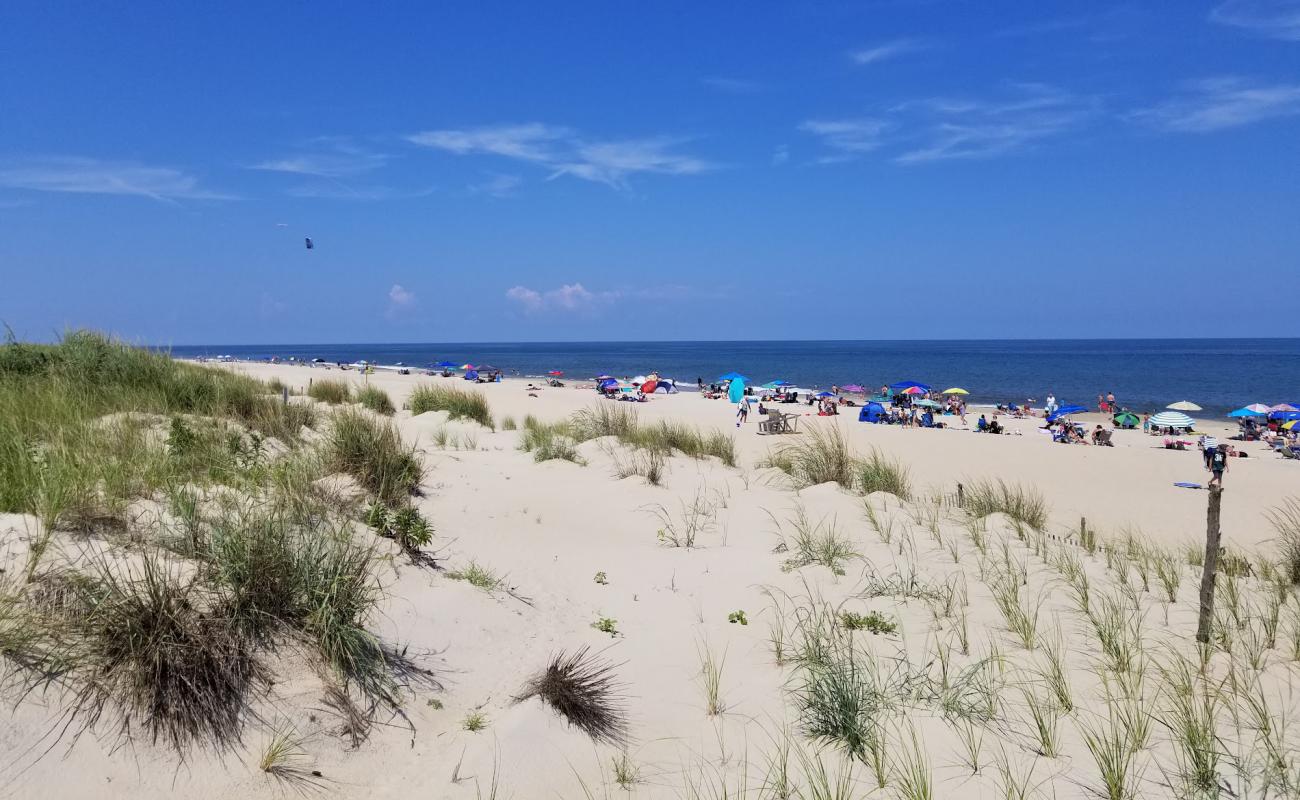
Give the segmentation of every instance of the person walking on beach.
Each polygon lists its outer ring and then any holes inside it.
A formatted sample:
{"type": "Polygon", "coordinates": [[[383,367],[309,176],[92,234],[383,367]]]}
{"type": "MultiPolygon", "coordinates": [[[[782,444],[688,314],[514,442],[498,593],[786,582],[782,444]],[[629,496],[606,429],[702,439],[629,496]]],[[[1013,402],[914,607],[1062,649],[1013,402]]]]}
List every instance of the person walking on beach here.
{"type": "Polygon", "coordinates": [[[1049,391],[1045,401],[1045,408],[1046,416],[1051,416],[1056,410],[1058,406],[1057,403],[1056,398],[1053,392],[1049,391]]]}
{"type": "Polygon", "coordinates": [[[1209,488],[1215,488],[1222,489],[1223,485],[1223,477],[1228,468],[1228,455],[1226,447],[1215,447],[1209,464],[1212,477],[1209,483],[1209,488]]]}
{"type": "Polygon", "coordinates": [[[1108,408],[1111,414],[1119,410],[1116,405],[1116,399],[1113,392],[1108,392],[1106,398],[1108,408]]]}
{"type": "Polygon", "coordinates": [[[1214,454],[1219,448],[1216,436],[1202,435],[1198,442],[1202,452],[1206,470],[1212,469],[1212,463],[1214,454]]]}
{"type": "Polygon", "coordinates": [[[737,418],[736,426],[739,428],[741,424],[747,421],[748,411],[748,400],[742,397],[738,405],[737,418]]]}

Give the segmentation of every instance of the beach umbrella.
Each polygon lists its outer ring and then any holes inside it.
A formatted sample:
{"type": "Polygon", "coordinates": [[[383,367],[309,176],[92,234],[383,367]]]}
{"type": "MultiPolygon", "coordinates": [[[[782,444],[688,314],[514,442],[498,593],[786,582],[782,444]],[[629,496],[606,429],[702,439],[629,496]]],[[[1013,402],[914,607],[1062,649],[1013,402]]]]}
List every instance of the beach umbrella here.
{"type": "Polygon", "coordinates": [[[792,385],[790,382],[782,379],[777,379],[764,384],[762,384],[762,388],[775,389],[792,385]]]}
{"type": "Polygon", "coordinates": [[[598,382],[598,388],[603,389],[617,387],[618,385],[618,381],[608,377],[598,382]]]}
{"type": "Polygon", "coordinates": [[[749,379],[745,376],[733,371],[734,372],[729,372],[719,377],[718,380],[722,382],[739,380],[743,383],[748,383],[749,379]]]}
{"type": "Polygon", "coordinates": [[[1269,407],[1268,411],[1273,412],[1291,412],[1300,411],[1300,408],[1295,405],[1287,403],[1282,403],[1269,407]]]}
{"type": "Polygon", "coordinates": [[[1284,420],[1288,421],[1300,419],[1300,412],[1296,411],[1277,411],[1269,413],[1268,418],[1271,420],[1284,420]]]}
{"type": "Polygon", "coordinates": [[[889,388],[896,392],[919,393],[927,392],[931,390],[931,386],[915,381],[904,381],[889,385],[889,388]],[[915,389],[920,390],[915,392],[906,392],[910,389],[915,389]]]}
{"type": "Polygon", "coordinates": [[[817,398],[828,398],[835,396],[831,392],[827,391],[821,391],[814,396],[817,398]]]}
{"type": "Polygon", "coordinates": [[[1058,409],[1046,419],[1051,422],[1066,416],[1077,413],[1084,413],[1088,411],[1086,407],[1075,405],[1067,405],[1058,409]]]}
{"type": "Polygon", "coordinates": [[[1300,420],[1292,420],[1282,424],[1280,427],[1286,430],[1292,430],[1296,428],[1300,424],[1300,420]]]}
{"type": "Polygon", "coordinates": [[[906,394],[910,395],[923,394],[929,390],[924,389],[919,386],[910,386],[896,391],[900,394],[906,394]]]}
{"type": "Polygon", "coordinates": [[[1190,428],[1195,424],[1195,420],[1183,413],[1175,411],[1165,411],[1152,416],[1149,421],[1152,426],[1157,427],[1190,428]]]}
{"type": "Polygon", "coordinates": [[[941,408],[943,404],[932,400],[924,399],[915,402],[914,405],[922,407],[933,408],[941,408]]]}
{"type": "Polygon", "coordinates": [[[943,394],[948,395],[968,395],[969,393],[966,389],[955,387],[944,390],[943,394]]]}
{"type": "Polygon", "coordinates": [[[1166,406],[1167,409],[1186,412],[1191,411],[1199,411],[1204,410],[1200,406],[1189,401],[1183,400],[1184,401],[1179,401],[1166,406]]]}
{"type": "Polygon", "coordinates": [[[547,373],[548,375],[555,376],[561,376],[565,373],[559,370],[552,370],[547,373]]]}
{"type": "Polygon", "coordinates": [[[473,365],[469,363],[464,364],[459,366],[459,369],[468,370],[475,370],[478,368],[473,365]]]}
{"type": "Polygon", "coordinates": [[[1140,423],[1140,419],[1137,415],[1130,412],[1120,412],[1113,417],[1114,424],[1121,427],[1128,426],[1135,426],[1140,423]]]}
{"type": "Polygon", "coordinates": [[[596,377],[595,380],[599,381],[603,381],[614,380],[613,376],[607,374],[603,374],[596,377]]]}
{"type": "Polygon", "coordinates": [[[458,365],[454,362],[444,360],[432,365],[436,368],[456,368],[458,365]]]}
{"type": "Polygon", "coordinates": [[[730,384],[728,390],[728,397],[730,402],[735,403],[740,403],[744,398],[745,380],[743,376],[738,375],[730,380],[730,384]]]}
{"type": "Polygon", "coordinates": [[[658,386],[658,381],[653,379],[644,382],[641,386],[641,390],[646,394],[652,394],[658,386]]]}
{"type": "Polygon", "coordinates": [[[857,394],[866,394],[866,389],[860,385],[856,384],[849,384],[841,387],[842,391],[857,394]]]}
{"type": "Polygon", "coordinates": [[[1243,407],[1244,409],[1260,413],[1267,413],[1270,409],[1269,407],[1261,403],[1253,403],[1243,407]]]}
{"type": "Polygon", "coordinates": [[[1227,416],[1235,418],[1264,416],[1267,414],[1267,410],[1262,411],[1256,410],[1248,406],[1230,412],[1227,416]]]}

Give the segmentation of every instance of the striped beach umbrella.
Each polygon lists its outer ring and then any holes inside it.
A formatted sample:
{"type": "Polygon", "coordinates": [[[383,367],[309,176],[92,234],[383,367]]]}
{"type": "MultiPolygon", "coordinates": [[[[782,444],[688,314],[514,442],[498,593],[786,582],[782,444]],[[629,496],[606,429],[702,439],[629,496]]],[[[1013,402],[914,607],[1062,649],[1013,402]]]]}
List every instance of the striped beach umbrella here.
{"type": "Polygon", "coordinates": [[[1195,421],[1190,417],[1183,413],[1175,411],[1165,411],[1152,416],[1149,420],[1150,425],[1156,427],[1189,428],[1195,425],[1195,421]]]}

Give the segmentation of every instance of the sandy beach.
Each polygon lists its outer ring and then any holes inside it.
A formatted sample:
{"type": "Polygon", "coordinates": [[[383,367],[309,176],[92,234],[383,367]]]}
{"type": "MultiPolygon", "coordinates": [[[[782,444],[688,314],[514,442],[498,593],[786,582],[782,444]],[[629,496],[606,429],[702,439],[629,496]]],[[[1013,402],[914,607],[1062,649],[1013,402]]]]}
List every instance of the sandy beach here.
{"type": "MultiPolygon", "coordinates": [[[[618,474],[629,453],[613,439],[578,444],[582,464],[559,459],[537,463],[505,420],[558,421],[603,401],[588,387],[538,388],[521,379],[469,386],[463,380],[280,365],[221,365],[305,393],[309,383],[330,378],[382,388],[399,408],[415,386],[444,383],[483,394],[492,409],[497,430],[435,412],[396,411],[396,426],[425,462],[416,508],[434,525],[435,570],[391,560],[381,576],[384,600],[374,629],[432,671],[441,687],[423,685],[358,743],[343,736],[314,676],[286,652],[283,673],[236,747],[222,755],[197,747],[184,758],[142,739],[116,751],[108,737],[58,738],[57,694],[23,697],[0,737],[4,766],[0,794],[15,797],[276,797],[295,792],[344,797],[998,797],[1020,785],[1029,797],[1094,797],[1102,780],[1087,737],[1117,728],[1120,711],[1165,724],[1179,664],[1194,666],[1195,593],[1199,572],[1182,553],[1203,543],[1207,493],[1171,486],[1204,478],[1199,453],[1166,451],[1138,431],[1117,431],[1114,448],[1056,445],[1035,430],[1042,420],[1005,420],[1010,436],[977,435],[965,430],[915,430],[859,423],[855,415],[799,418],[799,434],[759,436],[756,415],[737,431],[731,405],[687,392],[634,405],[640,421],[677,420],[735,435],[737,465],[672,456],[659,486],[618,474]],[[872,750],[849,758],[833,739],[809,737],[808,711],[799,699],[808,679],[793,657],[818,610],[881,614],[893,630],[851,632],[886,703],[872,750]],[[593,741],[536,698],[516,703],[525,682],[554,654],[585,648],[613,667],[629,734],[624,745],[593,741]],[[796,489],[784,473],[761,465],[773,447],[837,425],[858,454],[876,450],[908,467],[913,502],[878,492],[865,498],[832,483],[796,489]],[[931,498],[991,478],[1037,488],[1050,511],[1041,536],[1000,515],[974,522],[931,498]],[[1108,671],[1077,597],[1091,579],[1093,603],[1130,601],[1139,666],[1108,671]],[[305,781],[276,779],[255,767],[274,730],[294,729],[305,781]],[[796,560],[800,532],[841,537],[846,553],[830,567],[796,560]],[[1036,629],[1018,632],[997,599],[1011,573],[1036,629]],[[1163,586],[1124,537],[1131,537],[1178,573],[1172,589],[1163,586]],[[1088,551],[1077,541],[1080,517],[1115,549],[1088,551]],[[845,782],[843,794],[812,794],[812,776],[820,770],[845,782]],[[1057,664],[1071,700],[1048,703],[1050,665],[1057,664]],[[486,589],[461,578],[472,565],[494,576],[486,589]],[[671,537],[690,527],[693,547],[671,547],[671,537]],[[932,794],[909,794],[921,774],[932,794]],[[886,685],[922,680],[933,690],[886,685]]],[[[1262,513],[1295,483],[1295,465],[1255,451],[1232,465],[1223,502],[1224,541],[1235,551],[1269,553],[1274,533],[1262,513]]],[[[1246,677],[1279,723],[1291,718],[1289,622],[1273,648],[1213,654],[1206,675],[1246,677]],[[1252,651],[1256,669],[1236,665],[1252,651]]],[[[1157,724],[1127,755],[1134,797],[1186,797],[1177,739],[1157,724]]],[[[1258,736],[1244,712],[1233,726],[1224,710],[1222,773],[1232,759],[1255,771],[1258,736]]],[[[11,514],[0,521],[17,558],[35,520],[11,514]]],[[[1247,619],[1268,593],[1265,582],[1243,577],[1247,619]]],[[[1231,778],[1246,796],[1263,796],[1253,775],[1231,778]]],[[[1234,635],[1257,636],[1248,619],[1234,635]]]]}

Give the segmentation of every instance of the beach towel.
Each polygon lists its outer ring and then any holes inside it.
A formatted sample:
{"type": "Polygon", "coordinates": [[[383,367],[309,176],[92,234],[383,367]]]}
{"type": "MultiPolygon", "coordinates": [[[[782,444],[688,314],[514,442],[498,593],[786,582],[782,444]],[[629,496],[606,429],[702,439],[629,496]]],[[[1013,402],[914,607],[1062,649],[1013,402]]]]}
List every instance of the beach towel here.
{"type": "Polygon", "coordinates": [[[1200,489],[1204,488],[1201,484],[1197,483],[1187,482],[1175,482],[1174,486],[1181,488],[1200,489]]]}

